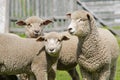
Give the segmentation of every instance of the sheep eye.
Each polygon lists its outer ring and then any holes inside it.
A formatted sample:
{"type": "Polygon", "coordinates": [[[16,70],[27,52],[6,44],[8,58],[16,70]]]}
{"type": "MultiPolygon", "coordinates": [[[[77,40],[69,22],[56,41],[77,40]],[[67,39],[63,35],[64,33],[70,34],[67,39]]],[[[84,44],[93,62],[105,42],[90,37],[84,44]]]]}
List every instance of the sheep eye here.
{"type": "Polygon", "coordinates": [[[45,24],[41,23],[40,26],[41,26],[45,24]]]}
{"type": "Polygon", "coordinates": [[[82,21],[81,17],[79,20],[78,18],[78,22],[82,21]]]}
{"type": "Polygon", "coordinates": [[[59,42],[62,40],[58,39],[59,42]]]}
{"type": "Polygon", "coordinates": [[[42,23],[38,26],[41,27],[43,24],[42,23]]]}
{"type": "Polygon", "coordinates": [[[47,41],[47,39],[44,40],[47,41]]]}
{"type": "Polygon", "coordinates": [[[31,27],[33,26],[29,23],[29,24],[26,25],[30,27],[31,27]]]}

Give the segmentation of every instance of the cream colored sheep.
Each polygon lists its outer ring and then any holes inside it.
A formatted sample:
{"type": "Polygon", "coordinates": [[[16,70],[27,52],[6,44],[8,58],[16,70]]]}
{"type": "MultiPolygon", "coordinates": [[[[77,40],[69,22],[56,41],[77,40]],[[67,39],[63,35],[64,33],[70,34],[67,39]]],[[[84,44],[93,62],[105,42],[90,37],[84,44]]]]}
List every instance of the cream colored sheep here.
{"type": "MultiPolygon", "coordinates": [[[[77,72],[75,66],[76,68],[77,63],[76,62],[76,52],[78,40],[77,37],[73,36],[72,36],[66,31],[67,32],[62,32],[62,34],[70,37],[70,40],[66,41],[63,42],[63,48],[62,46],[60,57],[58,61],[57,68],[59,70],[65,70],[69,73],[72,78],[72,80],[79,80],[79,76],[77,72]]],[[[27,36],[29,34],[31,34],[35,35],[34,30],[36,30],[43,34],[43,32],[44,26],[39,27],[39,25],[35,25],[37,26],[31,26],[31,28],[27,28],[25,32],[27,32],[26,35],[27,36]],[[27,31],[32,31],[30,32],[27,31]]],[[[26,23],[22,21],[22,24],[20,20],[19,22],[18,20],[17,24],[21,26],[25,25],[23,24],[31,23],[31,20],[35,22],[34,23],[38,22],[40,20],[35,18],[37,17],[33,18],[35,17],[31,17],[25,20],[27,20],[27,23],[26,23]],[[21,24],[19,24],[20,22],[21,24]]],[[[30,35],[29,36],[29,38],[36,38],[34,36],[30,35]]],[[[50,22],[49,23],[53,21],[47,20],[46,21],[46,22],[50,22]]],[[[41,34],[37,35],[35,36],[37,37],[41,35],[41,34]]],[[[30,27],[28,26],[26,25],[26,27],[30,27]]]]}
{"type": "MultiPolygon", "coordinates": [[[[58,34],[56,33],[51,33],[44,38],[47,39],[48,40],[47,36],[48,37],[52,39],[52,42],[54,42],[54,41],[53,37],[57,43],[56,43],[46,42],[45,40],[45,44],[43,42],[39,42],[39,41],[43,41],[44,39],[40,37],[39,37],[36,42],[36,39],[28,39],[20,38],[20,37],[9,34],[0,34],[0,42],[1,40],[0,47],[0,56],[1,54],[0,63],[0,74],[6,74],[10,75],[24,73],[29,74],[31,78],[29,79],[34,80],[36,78],[38,80],[47,80],[47,74],[50,70],[51,72],[52,67],[57,61],[59,55],[58,55],[61,48],[61,42],[63,40],[67,40],[68,38],[65,36],[58,36],[58,34]],[[54,47],[47,44],[51,44],[50,43],[56,47],[54,47]],[[55,50],[50,50],[50,48],[52,48],[55,50]],[[61,41],[57,40],[58,39],[62,40],[61,41]],[[45,51],[44,48],[44,44],[45,46],[45,51]],[[55,46],[56,44],[57,46],[55,46]],[[54,36],[51,36],[52,35],[54,36]],[[50,36],[52,37],[49,37],[50,36]]],[[[51,78],[50,80],[52,80],[51,78]]],[[[52,75],[52,72],[51,73],[52,75]]]]}
{"type": "Polygon", "coordinates": [[[70,75],[72,79],[73,80],[80,80],[79,75],[75,67],[76,67],[77,63],[76,64],[77,59],[76,56],[77,46],[78,40],[76,36],[72,36],[66,31],[67,32],[63,32],[61,33],[69,37],[70,39],[68,41],[64,41],[63,44],[60,55],[58,60],[57,69],[60,70],[66,70],[70,75]]]}
{"type": "Polygon", "coordinates": [[[119,52],[119,47],[116,39],[108,30],[99,28],[96,27],[94,18],[93,17],[91,14],[83,10],[78,10],[80,11],[76,11],[71,14],[68,14],[69,17],[71,17],[71,22],[68,28],[69,33],[78,37],[79,41],[78,45],[78,49],[77,56],[78,62],[80,66],[81,74],[82,74],[83,80],[114,80],[114,77],[116,69],[116,64],[119,52]]]}
{"type": "Polygon", "coordinates": [[[36,16],[32,16],[28,18],[24,21],[25,20],[21,20],[16,23],[17,24],[20,26],[25,26],[26,31],[25,29],[25,31],[26,37],[31,38],[31,37],[36,38],[41,35],[43,35],[43,30],[45,26],[46,25],[47,25],[53,21],[49,20],[43,20],[43,19],[36,16]]]}

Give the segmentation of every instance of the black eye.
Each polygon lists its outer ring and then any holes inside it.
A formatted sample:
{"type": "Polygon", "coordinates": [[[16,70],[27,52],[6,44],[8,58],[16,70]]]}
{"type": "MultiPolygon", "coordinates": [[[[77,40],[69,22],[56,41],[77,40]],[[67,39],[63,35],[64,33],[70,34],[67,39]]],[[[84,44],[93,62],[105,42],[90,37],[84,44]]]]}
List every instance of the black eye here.
{"type": "Polygon", "coordinates": [[[30,27],[31,27],[33,26],[29,23],[29,24],[26,25],[30,27]]]}
{"type": "Polygon", "coordinates": [[[44,40],[47,41],[47,39],[44,40]]]}
{"type": "Polygon", "coordinates": [[[42,26],[42,22],[39,26],[40,28],[42,26]]]}
{"type": "Polygon", "coordinates": [[[41,23],[40,26],[44,25],[44,23],[41,23]]]}
{"type": "Polygon", "coordinates": [[[62,40],[58,39],[59,42],[62,40]]]}

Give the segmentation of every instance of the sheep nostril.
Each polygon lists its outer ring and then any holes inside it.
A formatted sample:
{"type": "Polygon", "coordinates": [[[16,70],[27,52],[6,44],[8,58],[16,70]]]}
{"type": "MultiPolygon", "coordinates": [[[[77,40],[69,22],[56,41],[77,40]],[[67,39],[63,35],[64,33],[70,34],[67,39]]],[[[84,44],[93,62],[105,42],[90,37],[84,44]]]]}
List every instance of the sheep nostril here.
{"type": "Polygon", "coordinates": [[[49,49],[50,51],[54,51],[54,49],[49,49]]]}
{"type": "Polygon", "coordinates": [[[68,28],[68,31],[72,30],[72,28],[68,28]]]}
{"type": "Polygon", "coordinates": [[[33,31],[36,33],[39,33],[39,31],[37,30],[33,31]]]}

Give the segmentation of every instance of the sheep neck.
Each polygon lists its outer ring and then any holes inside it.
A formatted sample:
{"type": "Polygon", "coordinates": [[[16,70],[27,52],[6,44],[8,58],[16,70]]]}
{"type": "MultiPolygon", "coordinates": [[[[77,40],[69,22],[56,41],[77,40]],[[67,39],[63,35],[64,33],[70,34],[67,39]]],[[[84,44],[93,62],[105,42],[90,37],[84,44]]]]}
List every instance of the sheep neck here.
{"type": "Polygon", "coordinates": [[[90,35],[89,33],[86,37],[82,38],[84,37],[80,38],[79,36],[79,42],[78,46],[80,53],[81,53],[87,58],[93,57],[94,53],[95,55],[97,51],[98,53],[98,48],[99,50],[98,45],[99,42],[98,37],[99,37],[98,33],[97,28],[93,30],[91,30],[90,35]],[[80,49],[81,49],[81,50],[80,51],[80,49]]]}

